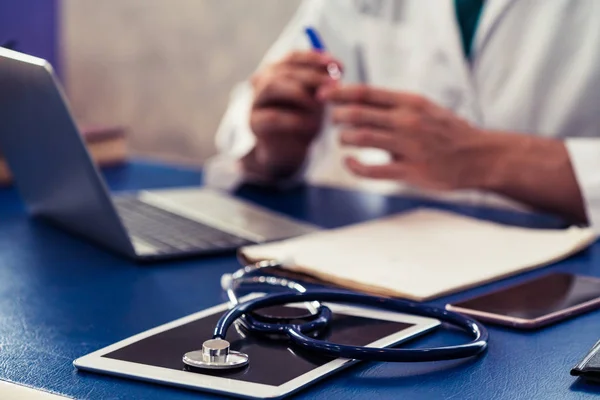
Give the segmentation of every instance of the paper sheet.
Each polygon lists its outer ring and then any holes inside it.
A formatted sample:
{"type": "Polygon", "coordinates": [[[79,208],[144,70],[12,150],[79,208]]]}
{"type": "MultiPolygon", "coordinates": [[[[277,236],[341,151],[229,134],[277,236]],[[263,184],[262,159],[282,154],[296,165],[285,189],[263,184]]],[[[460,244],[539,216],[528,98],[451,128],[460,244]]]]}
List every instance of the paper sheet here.
{"type": "Polygon", "coordinates": [[[564,230],[541,230],[507,226],[437,210],[422,209],[415,211],[338,229],[319,232],[279,242],[241,248],[241,255],[250,261],[267,260],[289,260],[288,269],[310,275],[333,284],[373,294],[406,298],[418,301],[428,300],[506,277],[511,275],[558,261],[583,249],[593,243],[596,237],[592,229],[575,227],[564,230]]]}

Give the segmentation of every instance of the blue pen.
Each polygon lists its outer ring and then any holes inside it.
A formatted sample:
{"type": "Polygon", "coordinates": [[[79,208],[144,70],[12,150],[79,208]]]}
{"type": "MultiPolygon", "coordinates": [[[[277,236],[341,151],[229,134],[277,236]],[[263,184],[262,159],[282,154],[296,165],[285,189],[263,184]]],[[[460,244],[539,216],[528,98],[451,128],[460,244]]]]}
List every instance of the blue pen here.
{"type": "MultiPolygon", "coordinates": [[[[311,27],[306,27],[305,31],[314,50],[321,52],[325,51],[325,47],[323,42],[320,37],[320,36],[315,29],[311,27]]],[[[337,64],[331,63],[327,66],[327,70],[331,78],[335,80],[339,80],[342,74],[337,64]]]]}
{"type": "Polygon", "coordinates": [[[305,31],[309,39],[314,50],[319,51],[324,51],[325,47],[319,35],[314,28],[310,27],[306,27],[305,31]]]}

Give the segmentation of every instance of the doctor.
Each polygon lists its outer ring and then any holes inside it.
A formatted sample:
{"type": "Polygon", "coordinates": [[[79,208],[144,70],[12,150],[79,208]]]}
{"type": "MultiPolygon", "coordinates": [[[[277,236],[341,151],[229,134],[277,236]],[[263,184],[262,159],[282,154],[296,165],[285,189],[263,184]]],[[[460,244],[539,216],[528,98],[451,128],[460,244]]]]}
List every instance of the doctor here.
{"type": "Polygon", "coordinates": [[[217,135],[218,155],[207,164],[207,184],[230,189],[243,182],[285,186],[301,181],[416,196],[555,213],[575,223],[588,223],[600,231],[600,45],[600,3],[596,0],[435,0],[305,0],[252,78],[237,87],[217,135]],[[304,26],[315,26],[328,49],[323,53],[312,51],[304,34],[304,26]],[[327,64],[337,63],[343,71],[343,80],[335,81],[327,73],[327,64]]]}

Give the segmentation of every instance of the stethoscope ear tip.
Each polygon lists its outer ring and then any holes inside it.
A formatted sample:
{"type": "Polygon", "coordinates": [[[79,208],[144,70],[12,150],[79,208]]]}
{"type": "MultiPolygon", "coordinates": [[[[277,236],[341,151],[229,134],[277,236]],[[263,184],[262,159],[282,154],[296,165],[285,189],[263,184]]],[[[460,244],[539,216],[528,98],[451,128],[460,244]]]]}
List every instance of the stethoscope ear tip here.
{"type": "Polygon", "coordinates": [[[220,281],[221,287],[223,290],[227,290],[231,288],[232,286],[233,277],[232,274],[223,274],[220,281]]]}

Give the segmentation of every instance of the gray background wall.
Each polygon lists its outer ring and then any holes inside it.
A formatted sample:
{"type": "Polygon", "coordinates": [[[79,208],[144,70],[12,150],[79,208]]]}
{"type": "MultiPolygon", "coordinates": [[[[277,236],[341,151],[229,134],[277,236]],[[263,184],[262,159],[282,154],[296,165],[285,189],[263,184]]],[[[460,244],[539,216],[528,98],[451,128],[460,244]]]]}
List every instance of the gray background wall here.
{"type": "Polygon", "coordinates": [[[78,122],[84,125],[125,125],[129,130],[130,146],[134,152],[170,160],[200,164],[214,152],[213,137],[226,106],[232,86],[249,75],[298,7],[298,0],[62,0],[62,53],[65,84],[78,122]]]}

